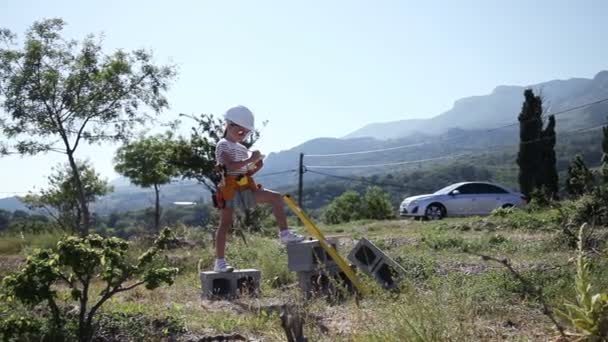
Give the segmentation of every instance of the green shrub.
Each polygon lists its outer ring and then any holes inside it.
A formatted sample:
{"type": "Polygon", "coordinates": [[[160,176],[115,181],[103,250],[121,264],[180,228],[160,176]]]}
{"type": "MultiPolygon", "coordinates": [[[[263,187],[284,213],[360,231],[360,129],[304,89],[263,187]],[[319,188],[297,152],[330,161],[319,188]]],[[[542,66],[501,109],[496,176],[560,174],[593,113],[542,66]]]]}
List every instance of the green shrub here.
{"type": "Polygon", "coordinates": [[[570,302],[565,304],[565,310],[557,310],[558,314],[567,319],[580,334],[588,341],[604,341],[608,339],[608,293],[593,293],[592,289],[590,268],[591,264],[584,251],[584,243],[585,239],[584,234],[585,225],[580,226],[578,242],[577,271],[575,279],[576,297],[576,302],[570,302]]]}
{"type": "Polygon", "coordinates": [[[589,194],[583,196],[575,203],[575,207],[573,219],[575,223],[581,224],[586,222],[595,225],[608,225],[608,189],[603,186],[597,188],[589,194]]]}
{"type": "Polygon", "coordinates": [[[38,249],[28,256],[25,266],[19,271],[4,278],[2,282],[2,299],[8,302],[17,301],[32,308],[39,305],[47,305],[55,340],[64,340],[70,324],[78,326],[78,340],[83,341],[90,341],[93,335],[93,318],[104,303],[116,294],[143,285],[148,289],[155,289],[164,283],[172,284],[178,269],[159,267],[157,259],[159,251],[168,248],[175,239],[170,230],[165,229],[151,247],[139,257],[136,263],[131,263],[128,256],[129,243],[118,238],[103,238],[98,235],[90,235],[86,237],[67,237],[59,241],[55,250],[48,249],[42,250],[38,249]],[[61,304],[75,302],[80,313],[77,323],[67,317],[61,304]],[[104,289],[97,296],[89,293],[90,286],[95,282],[105,283],[104,289]],[[58,284],[65,285],[69,290],[69,297],[61,296],[56,289],[58,284]],[[129,286],[124,285],[129,280],[129,286]]]}
{"type": "Polygon", "coordinates": [[[390,219],[395,217],[394,209],[393,209],[388,193],[384,191],[380,188],[376,186],[368,188],[364,198],[364,215],[366,219],[381,220],[390,219]]]}
{"type": "Polygon", "coordinates": [[[330,203],[325,212],[323,218],[325,223],[332,224],[337,224],[351,221],[363,218],[364,208],[364,203],[360,195],[354,191],[345,192],[330,203]]]}
{"type": "Polygon", "coordinates": [[[358,193],[354,191],[347,191],[338,197],[328,205],[323,215],[324,222],[330,224],[336,224],[363,219],[382,220],[394,218],[395,214],[388,193],[376,186],[369,187],[363,197],[358,193]]]}

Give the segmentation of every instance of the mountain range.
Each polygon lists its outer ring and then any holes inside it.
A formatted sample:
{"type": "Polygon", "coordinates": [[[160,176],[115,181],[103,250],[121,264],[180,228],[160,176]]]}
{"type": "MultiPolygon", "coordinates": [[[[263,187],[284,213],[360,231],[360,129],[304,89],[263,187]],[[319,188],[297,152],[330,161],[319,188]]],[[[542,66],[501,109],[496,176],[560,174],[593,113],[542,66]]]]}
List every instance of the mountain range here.
{"type": "MultiPolygon", "coordinates": [[[[410,119],[379,123],[371,123],[341,138],[315,138],[285,151],[269,154],[265,161],[265,168],[258,176],[259,182],[269,187],[287,189],[295,187],[300,153],[305,153],[304,163],[310,171],[304,179],[308,185],[326,177],[314,172],[329,173],[339,176],[360,176],[380,173],[404,171],[417,164],[431,162],[436,158],[440,163],[442,157],[478,151],[490,151],[495,147],[516,145],[519,141],[517,117],[521,109],[524,90],[530,88],[543,97],[543,106],[546,114],[556,114],[558,141],[561,134],[575,134],[580,130],[604,124],[608,112],[608,71],[601,71],[591,79],[575,78],[564,80],[555,80],[527,86],[498,86],[490,94],[467,97],[455,101],[452,109],[427,119],[410,119]],[[389,151],[360,154],[347,154],[352,152],[387,149],[395,148],[389,151]],[[357,168],[353,165],[388,164],[384,166],[368,168],[357,168]],[[348,155],[334,156],[312,156],[318,154],[344,154],[348,155]],[[336,166],[351,166],[348,168],[330,168],[336,166]]],[[[100,199],[94,206],[100,214],[116,210],[131,210],[152,206],[152,190],[139,188],[128,184],[124,179],[114,180],[115,192],[100,199]]],[[[162,201],[165,205],[178,201],[208,201],[209,195],[203,186],[187,181],[179,181],[162,187],[162,201]]],[[[21,203],[15,198],[0,199],[0,208],[10,210],[23,209],[21,203]]]]}

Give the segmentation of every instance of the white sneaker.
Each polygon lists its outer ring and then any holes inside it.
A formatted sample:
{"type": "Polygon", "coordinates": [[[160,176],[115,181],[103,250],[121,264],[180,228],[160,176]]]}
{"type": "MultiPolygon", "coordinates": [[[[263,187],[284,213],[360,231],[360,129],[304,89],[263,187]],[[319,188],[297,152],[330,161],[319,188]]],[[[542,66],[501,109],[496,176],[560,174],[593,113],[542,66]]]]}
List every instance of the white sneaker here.
{"type": "Polygon", "coordinates": [[[225,260],[219,261],[216,259],[214,268],[214,272],[225,273],[229,273],[234,271],[234,268],[226,263],[225,260]]]}
{"type": "Polygon", "coordinates": [[[282,244],[286,245],[291,243],[295,243],[303,241],[305,237],[294,232],[290,230],[286,230],[288,231],[281,232],[280,235],[279,239],[282,244]]]}

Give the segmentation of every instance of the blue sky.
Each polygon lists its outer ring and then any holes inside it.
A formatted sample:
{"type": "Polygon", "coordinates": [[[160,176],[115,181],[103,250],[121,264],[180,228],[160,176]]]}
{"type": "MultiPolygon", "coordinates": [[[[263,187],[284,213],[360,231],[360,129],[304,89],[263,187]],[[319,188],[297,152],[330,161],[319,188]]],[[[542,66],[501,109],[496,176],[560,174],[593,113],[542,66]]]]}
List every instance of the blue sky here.
{"type": "MultiPolygon", "coordinates": [[[[169,120],[181,113],[221,113],[230,106],[243,103],[253,109],[257,119],[270,121],[258,146],[265,154],[290,148],[312,138],[324,136],[341,137],[369,123],[435,116],[449,109],[455,100],[463,97],[490,93],[496,85],[527,85],[551,80],[578,77],[592,78],[599,71],[608,69],[608,47],[605,43],[608,32],[608,2],[604,1],[389,1],[149,1],[50,1],[4,0],[0,6],[0,24],[21,36],[34,20],[59,16],[68,22],[65,36],[79,39],[90,33],[104,34],[104,50],[148,48],[154,50],[157,62],[178,64],[179,75],[169,93],[171,107],[161,118],[169,120]]],[[[0,158],[0,197],[43,186],[51,166],[64,161],[61,155],[50,155],[31,158],[0,158]]],[[[113,180],[112,158],[116,145],[81,149],[79,158],[90,158],[103,176],[113,180]]]]}

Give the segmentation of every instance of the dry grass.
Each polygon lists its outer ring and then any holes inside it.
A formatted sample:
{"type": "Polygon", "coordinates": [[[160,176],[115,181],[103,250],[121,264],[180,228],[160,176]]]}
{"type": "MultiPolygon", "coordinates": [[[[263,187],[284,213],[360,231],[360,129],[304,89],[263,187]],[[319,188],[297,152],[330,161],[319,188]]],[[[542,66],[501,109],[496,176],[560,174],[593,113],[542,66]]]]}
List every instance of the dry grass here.
{"type": "MultiPolygon", "coordinates": [[[[337,304],[330,304],[321,298],[304,302],[295,283],[295,275],[288,271],[285,250],[273,239],[249,235],[247,245],[234,237],[228,244],[228,260],[240,268],[256,268],[261,270],[263,279],[261,296],[257,298],[243,298],[233,301],[209,301],[201,299],[198,267],[209,269],[214,259],[210,241],[203,241],[200,248],[177,249],[170,252],[166,260],[182,270],[173,286],[150,291],[140,288],[116,296],[102,309],[106,312],[142,312],[152,317],[178,317],[190,331],[202,335],[238,333],[251,339],[269,341],[284,341],[284,336],[277,313],[271,309],[282,304],[294,305],[306,318],[306,335],[313,341],[420,341],[439,340],[460,341],[547,340],[558,335],[550,321],[543,314],[537,298],[529,293],[500,265],[486,263],[470,252],[508,258],[517,270],[530,281],[542,287],[550,304],[560,306],[564,299],[573,299],[573,266],[567,262],[576,252],[555,243],[557,231],[498,228],[485,223],[477,225],[475,219],[458,219],[439,222],[418,222],[407,220],[380,222],[367,221],[320,228],[328,234],[339,237],[339,248],[342,255],[346,255],[357,237],[368,237],[406,268],[407,274],[398,292],[386,292],[376,287],[375,291],[357,304],[353,298],[337,304]],[[478,228],[462,229],[464,225],[478,228]]],[[[604,260],[595,271],[596,283],[608,288],[608,271],[604,260]]],[[[19,255],[2,256],[0,272],[17,266],[23,259],[19,255]]],[[[372,286],[373,281],[367,278],[366,282],[372,286]]]]}

